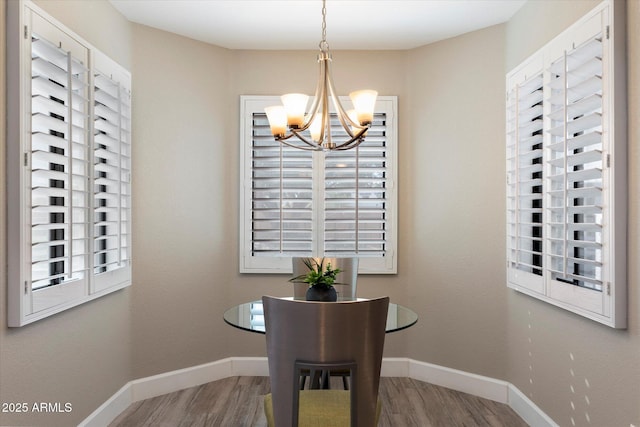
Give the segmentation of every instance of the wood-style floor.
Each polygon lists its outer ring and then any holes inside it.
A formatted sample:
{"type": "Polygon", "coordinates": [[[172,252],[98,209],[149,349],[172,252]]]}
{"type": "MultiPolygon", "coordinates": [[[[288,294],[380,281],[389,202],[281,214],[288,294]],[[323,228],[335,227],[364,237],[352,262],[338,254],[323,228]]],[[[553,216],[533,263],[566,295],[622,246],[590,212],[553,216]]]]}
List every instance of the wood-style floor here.
{"type": "MultiPolygon", "coordinates": [[[[269,392],[269,377],[233,377],[134,403],[108,427],[196,427],[213,426],[236,427],[265,427],[266,423],[262,405],[263,395],[269,392]]],[[[383,405],[379,427],[452,427],[461,426],[524,427],[528,425],[506,405],[408,378],[394,378],[382,377],[380,385],[379,396],[383,405]]]]}

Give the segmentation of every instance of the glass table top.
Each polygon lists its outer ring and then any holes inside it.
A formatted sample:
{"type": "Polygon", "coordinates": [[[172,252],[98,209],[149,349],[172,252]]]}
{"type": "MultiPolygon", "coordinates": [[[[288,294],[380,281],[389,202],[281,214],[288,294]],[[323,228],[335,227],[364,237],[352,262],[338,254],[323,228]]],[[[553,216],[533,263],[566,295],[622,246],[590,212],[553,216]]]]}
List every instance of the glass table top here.
{"type": "MultiPolygon", "coordinates": [[[[230,325],[243,330],[265,334],[265,327],[262,300],[257,300],[250,302],[242,303],[227,310],[224,314],[224,321],[230,325]]],[[[412,310],[399,304],[389,303],[386,327],[386,332],[389,333],[399,331],[407,328],[415,324],[418,319],[418,315],[412,310]]]]}

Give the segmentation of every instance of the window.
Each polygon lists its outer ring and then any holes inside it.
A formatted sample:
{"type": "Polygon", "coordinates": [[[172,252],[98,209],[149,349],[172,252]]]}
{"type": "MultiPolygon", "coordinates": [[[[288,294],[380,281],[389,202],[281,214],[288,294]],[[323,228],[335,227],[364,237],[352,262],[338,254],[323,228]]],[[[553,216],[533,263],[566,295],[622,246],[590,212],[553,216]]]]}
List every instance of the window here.
{"type": "MultiPolygon", "coordinates": [[[[275,141],[271,134],[263,107],[278,103],[278,97],[256,96],[242,96],[241,101],[241,171],[240,272],[291,273],[291,257],[310,256],[359,257],[360,273],[396,273],[397,212],[396,179],[396,97],[379,97],[373,124],[364,143],[357,148],[343,151],[317,152],[295,149],[275,141]]],[[[334,134],[340,136],[340,127],[336,118],[334,134]]]]}
{"type": "Polygon", "coordinates": [[[611,18],[613,3],[605,2],[507,75],[507,266],[508,286],[515,289],[613,327],[626,327],[626,115],[624,99],[624,62],[617,52],[624,52],[622,26],[615,29],[611,18]]]}
{"type": "Polygon", "coordinates": [[[10,326],[22,326],[121,288],[130,284],[130,212],[131,134],[130,77],[129,73],[29,2],[11,2],[8,11],[9,69],[7,175],[9,202],[9,240],[10,244],[8,313],[10,326]]]}

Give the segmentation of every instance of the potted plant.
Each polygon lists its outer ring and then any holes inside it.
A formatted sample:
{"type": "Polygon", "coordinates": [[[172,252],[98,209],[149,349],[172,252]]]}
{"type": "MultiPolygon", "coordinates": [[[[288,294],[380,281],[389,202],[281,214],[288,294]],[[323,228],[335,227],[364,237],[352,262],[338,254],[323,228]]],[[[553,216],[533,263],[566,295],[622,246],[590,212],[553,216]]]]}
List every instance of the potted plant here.
{"type": "Polygon", "coordinates": [[[325,263],[325,258],[318,260],[314,258],[304,258],[302,261],[309,270],[307,273],[290,279],[290,282],[300,283],[303,282],[310,285],[306,293],[306,300],[311,301],[325,301],[330,302],[337,301],[337,294],[333,285],[338,284],[335,277],[342,271],[339,268],[333,269],[330,262],[325,263]]]}

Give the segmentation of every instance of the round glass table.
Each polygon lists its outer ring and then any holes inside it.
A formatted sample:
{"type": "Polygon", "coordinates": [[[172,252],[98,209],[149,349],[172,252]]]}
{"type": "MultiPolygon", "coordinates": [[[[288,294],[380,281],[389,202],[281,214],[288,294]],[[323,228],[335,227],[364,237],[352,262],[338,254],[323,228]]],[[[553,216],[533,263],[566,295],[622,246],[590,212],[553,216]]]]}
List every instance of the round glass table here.
{"type": "MultiPolygon", "coordinates": [[[[265,330],[264,313],[261,299],[250,302],[242,303],[227,310],[224,314],[224,321],[230,325],[240,329],[252,332],[264,334],[265,330]]],[[[412,310],[399,304],[389,303],[386,327],[386,332],[389,333],[399,331],[407,328],[415,324],[418,319],[418,315],[412,310]]]]}

